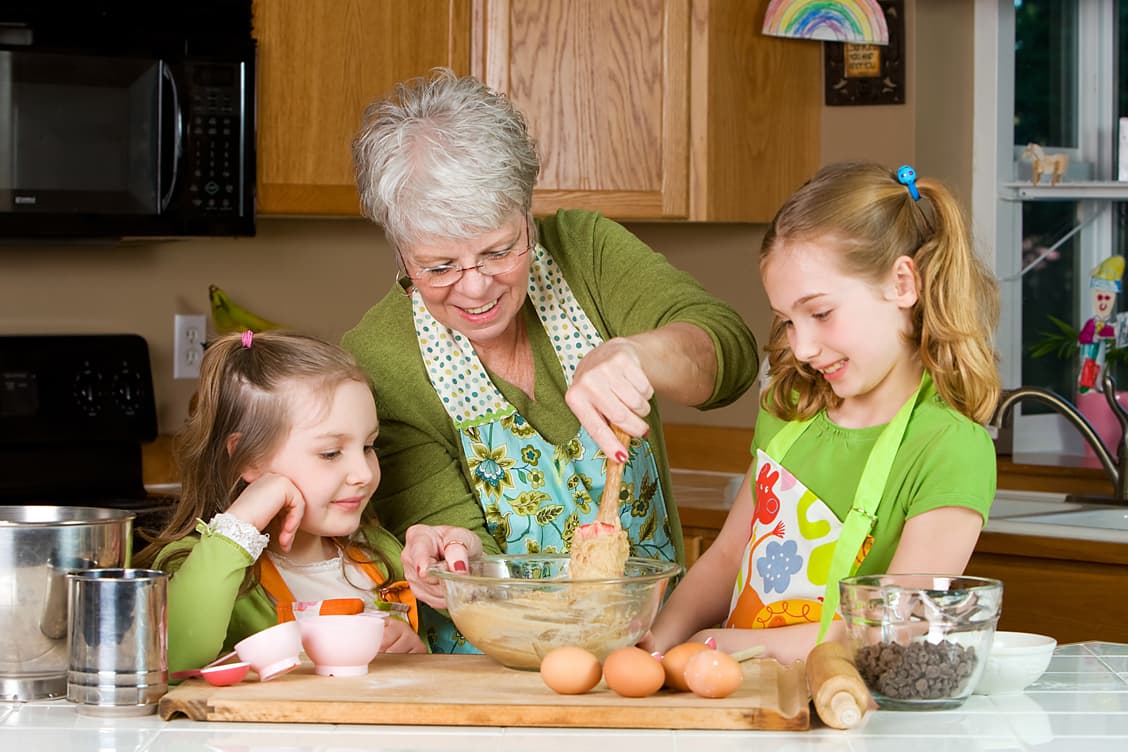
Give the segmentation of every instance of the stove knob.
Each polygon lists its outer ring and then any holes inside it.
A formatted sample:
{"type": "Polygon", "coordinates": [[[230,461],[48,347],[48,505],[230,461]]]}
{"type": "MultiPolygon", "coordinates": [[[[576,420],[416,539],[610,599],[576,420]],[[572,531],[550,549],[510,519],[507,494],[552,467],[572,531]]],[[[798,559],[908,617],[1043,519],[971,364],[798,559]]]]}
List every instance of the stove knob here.
{"type": "Polygon", "coordinates": [[[125,414],[131,416],[137,414],[143,402],[144,394],[141,376],[138,372],[131,370],[126,365],[123,369],[114,375],[111,388],[111,393],[117,407],[125,414]]]}
{"type": "Polygon", "coordinates": [[[102,412],[103,404],[103,392],[102,375],[98,372],[86,368],[76,376],[74,387],[74,395],[78,409],[89,416],[96,416],[102,412]]]}

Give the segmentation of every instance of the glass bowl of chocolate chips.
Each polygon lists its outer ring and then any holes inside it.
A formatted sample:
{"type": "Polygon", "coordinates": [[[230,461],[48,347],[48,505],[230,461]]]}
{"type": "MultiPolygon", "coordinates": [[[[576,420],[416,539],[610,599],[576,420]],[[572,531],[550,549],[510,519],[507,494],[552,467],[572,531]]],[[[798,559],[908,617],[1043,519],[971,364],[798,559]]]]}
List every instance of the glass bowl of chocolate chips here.
{"type": "Polygon", "coordinates": [[[1000,580],[976,577],[929,574],[885,574],[848,577],[840,581],[840,609],[854,663],[880,708],[910,710],[959,708],[973,691],[987,663],[1001,607],[1003,586],[1000,580]]]}

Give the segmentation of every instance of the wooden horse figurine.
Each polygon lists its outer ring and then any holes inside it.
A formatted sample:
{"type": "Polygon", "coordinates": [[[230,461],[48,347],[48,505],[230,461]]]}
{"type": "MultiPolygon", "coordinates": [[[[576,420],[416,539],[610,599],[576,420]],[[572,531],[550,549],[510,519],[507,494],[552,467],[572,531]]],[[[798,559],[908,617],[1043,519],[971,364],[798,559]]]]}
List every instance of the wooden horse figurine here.
{"type": "Polygon", "coordinates": [[[1069,159],[1068,154],[1058,153],[1047,155],[1039,144],[1031,142],[1027,145],[1022,154],[1023,158],[1029,158],[1033,163],[1032,181],[1034,185],[1038,185],[1042,175],[1047,174],[1051,175],[1051,185],[1057,185],[1068,169],[1069,159]]]}

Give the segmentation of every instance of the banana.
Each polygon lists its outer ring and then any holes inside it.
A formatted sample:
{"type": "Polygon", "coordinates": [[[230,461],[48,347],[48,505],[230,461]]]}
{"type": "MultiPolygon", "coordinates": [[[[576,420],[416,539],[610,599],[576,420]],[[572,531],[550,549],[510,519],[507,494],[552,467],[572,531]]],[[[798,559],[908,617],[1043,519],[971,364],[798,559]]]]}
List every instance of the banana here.
{"type": "Polygon", "coordinates": [[[223,334],[248,330],[258,333],[265,330],[284,328],[281,324],[259,316],[236,304],[222,289],[215,285],[209,285],[209,294],[211,314],[217,334],[223,334]]]}

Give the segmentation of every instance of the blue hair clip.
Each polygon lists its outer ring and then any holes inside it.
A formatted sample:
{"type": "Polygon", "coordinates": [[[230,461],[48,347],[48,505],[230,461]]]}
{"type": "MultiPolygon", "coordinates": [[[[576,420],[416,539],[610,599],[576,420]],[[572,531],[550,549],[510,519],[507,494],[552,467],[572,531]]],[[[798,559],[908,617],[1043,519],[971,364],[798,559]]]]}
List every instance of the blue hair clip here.
{"type": "Polygon", "coordinates": [[[905,185],[914,201],[920,201],[920,195],[916,185],[916,174],[914,168],[909,165],[903,165],[897,170],[896,177],[901,184],[905,185]]]}

